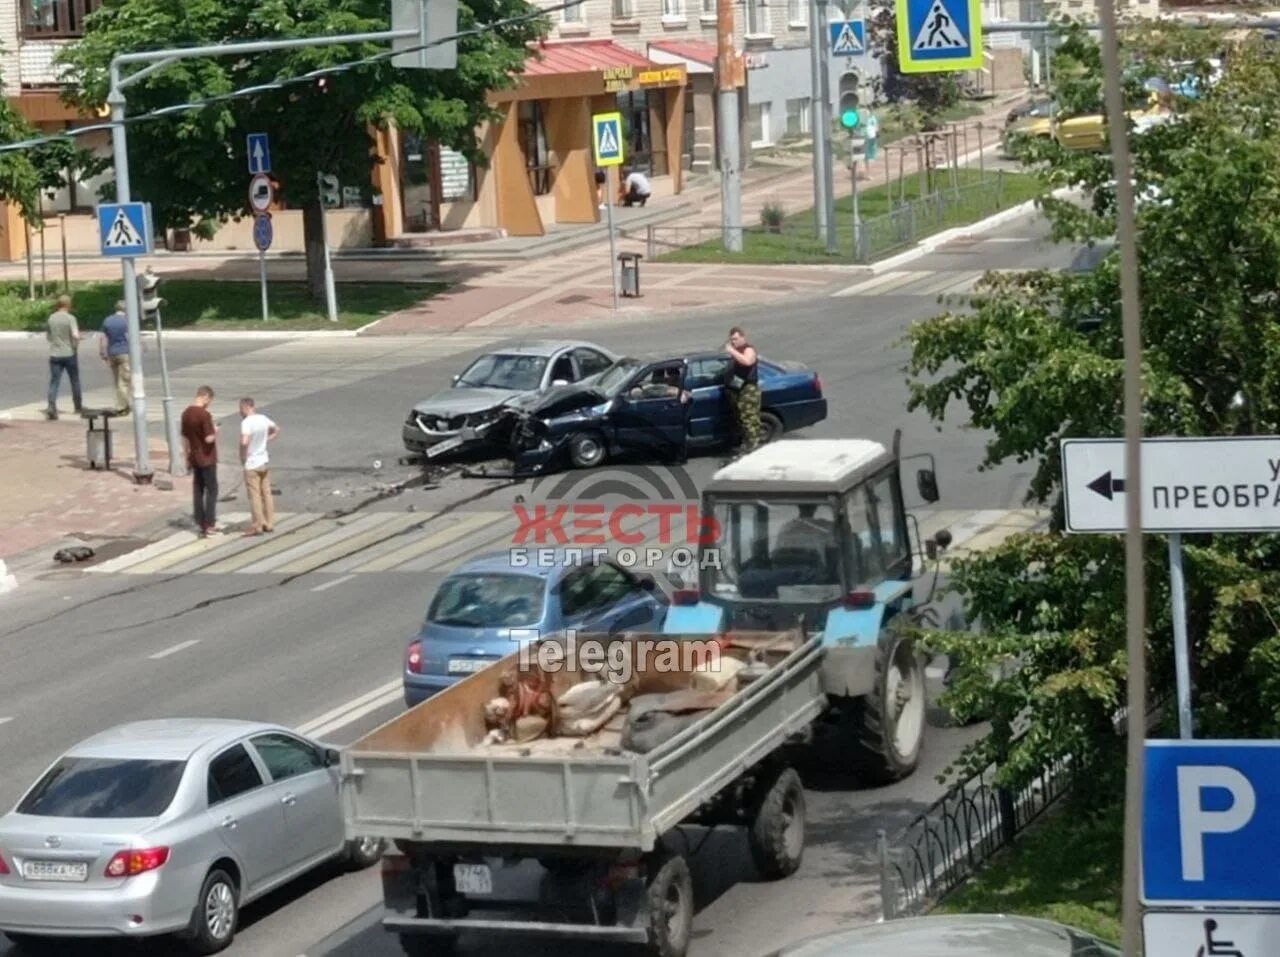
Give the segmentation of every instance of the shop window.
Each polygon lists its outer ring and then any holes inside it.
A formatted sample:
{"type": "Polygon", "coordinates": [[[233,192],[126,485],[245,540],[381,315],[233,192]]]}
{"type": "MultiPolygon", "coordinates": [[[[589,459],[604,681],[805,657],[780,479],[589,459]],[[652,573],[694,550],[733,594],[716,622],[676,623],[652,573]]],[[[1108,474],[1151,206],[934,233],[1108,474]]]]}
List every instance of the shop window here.
{"type": "Polygon", "coordinates": [[[84,18],[100,6],[101,0],[19,0],[20,23],[22,37],[28,39],[73,38],[84,37],[84,18]]]}
{"type": "Polygon", "coordinates": [[[521,149],[525,157],[527,170],[534,196],[550,194],[554,180],[554,170],[549,159],[542,103],[538,101],[522,101],[519,106],[519,138],[521,149]]]}
{"type": "Polygon", "coordinates": [[[746,10],[747,14],[746,31],[748,35],[769,35],[770,31],[769,11],[766,0],[746,0],[746,10]]]}
{"type": "Polygon", "coordinates": [[[623,132],[626,144],[627,165],[653,176],[665,175],[669,172],[665,150],[654,151],[651,126],[651,118],[654,123],[665,125],[665,105],[661,95],[651,101],[644,90],[619,94],[617,95],[618,111],[623,115],[623,132]],[[651,106],[656,114],[651,117],[651,106]]]}
{"type": "Polygon", "coordinates": [[[766,145],[770,142],[769,135],[769,103],[753,104],[749,106],[749,120],[748,124],[750,141],[752,146],[761,146],[766,145]]]}
{"type": "Polygon", "coordinates": [[[612,16],[614,20],[631,20],[635,18],[635,0],[612,0],[612,16]]]}
{"type": "Polygon", "coordinates": [[[799,136],[810,132],[810,97],[786,100],[786,133],[788,137],[799,136]]]}
{"type": "Polygon", "coordinates": [[[809,3],[804,0],[788,0],[788,24],[794,26],[804,26],[808,24],[809,3]]]}
{"type": "Polygon", "coordinates": [[[474,165],[461,153],[446,147],[438,147],[441,190],[441,201],[446,202],[475,201],[475,174],[474,165]]]}

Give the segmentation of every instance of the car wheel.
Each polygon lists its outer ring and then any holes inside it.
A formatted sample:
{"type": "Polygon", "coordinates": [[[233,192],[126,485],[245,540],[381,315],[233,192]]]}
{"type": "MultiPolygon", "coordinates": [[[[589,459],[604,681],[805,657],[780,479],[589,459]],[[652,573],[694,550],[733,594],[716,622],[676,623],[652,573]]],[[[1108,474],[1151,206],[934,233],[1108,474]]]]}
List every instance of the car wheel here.
{"type": "Polygon", "coordinates": [[[193,924],[193,932],[189,947],[193,953],[201,955],[214,954],[227,948],[233,940],[238,920],[238,892],[234,880],[224,871],[216,869],[209,873],[203,884],[197,901],[193,924]]]}
{"type": "Polygon", "coordinates": [[[382,857],[386,849],[386,842],[381,838],[365,837],[347,842],[345,856],[347,866],[353,870],[364,870],[376,864],[382,857]]]}
{"type": "Polygon", "coordinates": [[[568,440],[568,455],[573,466],[577,468],[593,468],[602,464],[607,457],[607,449],[602,436],[594,432],[577,433],[568,440]]]}
{"type": "Polygon", "coordinates": [[[786,429],[778,416],[769,412],[762,412],[760,416],[760,440],[762,444],[774,441],[782,437],[786,429]]]}

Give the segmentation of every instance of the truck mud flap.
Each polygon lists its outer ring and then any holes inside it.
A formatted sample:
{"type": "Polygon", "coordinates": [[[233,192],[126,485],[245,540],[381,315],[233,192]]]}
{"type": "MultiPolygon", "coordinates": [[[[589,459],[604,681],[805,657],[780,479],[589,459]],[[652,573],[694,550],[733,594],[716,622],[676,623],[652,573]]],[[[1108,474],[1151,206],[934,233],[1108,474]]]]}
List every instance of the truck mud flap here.
{"type": "Polygon", "coordinates": [[[454,936],[466,931],[486,935],[508,935],[557,939],[576,939],[606,942],[644,944],[648,939],[646,930],[641,927],[616,926],[473,918],[459,919],[436,919],[388,916],[383,919],[383,928],[392,933],[454,936]]]}

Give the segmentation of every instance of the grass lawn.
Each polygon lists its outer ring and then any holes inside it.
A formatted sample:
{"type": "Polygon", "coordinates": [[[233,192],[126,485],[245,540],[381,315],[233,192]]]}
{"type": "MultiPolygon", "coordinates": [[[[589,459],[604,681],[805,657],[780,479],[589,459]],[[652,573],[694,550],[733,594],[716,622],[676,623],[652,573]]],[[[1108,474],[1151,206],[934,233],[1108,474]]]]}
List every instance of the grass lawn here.
{"type": "MultiPolygon", "coordinates": [[[[304,283],[280,281],[268,283],[270,321],[262,322],[260,288],[256,281],[164,280],[159,290],[166,303],[161,313],[164,328],[235,330],[295,330],[357,328],[441,292],[447,284],[337,283],[338,323],[329,323],[324,302],[315,303],[308,297],[304,283]]],[[[28,301],[26,282],[0,282],[0,331],[43,331],[61,286],[51,286],[48,298],[28,301]]],[[[122,295],[120,282],[72,282],[73,309],[84,333],[96,331],[122,295]]]]}
{"type": "Polygon", "coordinates": [[[1002,913],[1045,918],[1071,925],[1115,944],[1122,937],[1121,912],[1123,835],[1123,810],[1120,802],[1092,814],[1069,798],[1037,826],[1022,835],[1012,847],[999,855],[940,906],[939,911],[953,913],[1002,913]]]}
{"type": "MultiPolygon", "coordinates": [[[[898,231],[906,227],[906,219],[890,221],[885,216],[892,208],[890,188],[896,198],[899,181],[886,185],[859,184],[859,213],[865,225],[868,261],[874,260],[945,229],[971,224],[992,214],[1043,194],[1047,189],[1035,174],[1003,172],[997,205],[996,172],[967,168],[958,170],[959,196],[951,188],[950,170],[935,172],[935,186],[945,194],[942,207],[934,207],[928,217],[920,215],[910,236],[898,231]]],[[[742,253],[726,253],[719,237],[671,251],[658,258],[667,262],[770,264],[826,264],[853,261],[852,197],[843,197],[836,204],[838,253],[828,254],[824,241],[817,238],[813,208],[786,215],[780,232],[770,232],[758,224],[745,228],[742,253]]],[[[919,177],[914,175],[905,178],[908,201],[919,197],[919,177]]],[[[659,238],[663,228],[654,227],[659,238]]]]}

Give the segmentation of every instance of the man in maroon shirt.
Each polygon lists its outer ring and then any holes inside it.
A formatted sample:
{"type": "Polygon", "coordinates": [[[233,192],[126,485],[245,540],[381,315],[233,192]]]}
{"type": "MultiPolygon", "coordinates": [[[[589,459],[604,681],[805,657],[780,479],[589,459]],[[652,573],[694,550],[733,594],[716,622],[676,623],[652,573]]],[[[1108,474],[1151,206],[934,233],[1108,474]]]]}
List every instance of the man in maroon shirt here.
{"type": "Polygon", "coordinates": [[[217,471],[217,427],[208,409],[214,397],[214,390],[206,384],[197,390],[193,403],[184,410],[181,419],[181,432],[187,454],[187,463],[193,477],[193,497],[194,519],[202,538],[216,533],[216,505],[218,492],[217,471]]]}

